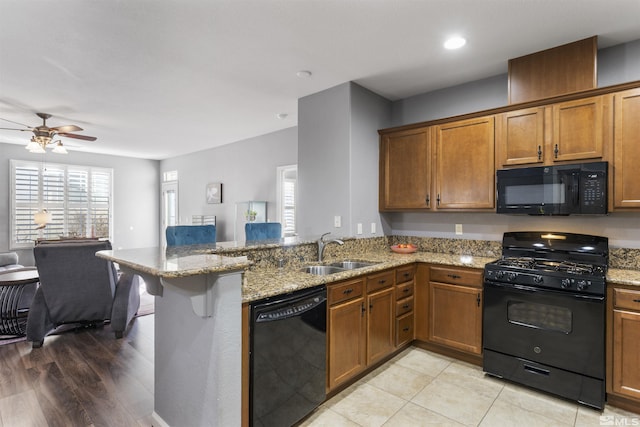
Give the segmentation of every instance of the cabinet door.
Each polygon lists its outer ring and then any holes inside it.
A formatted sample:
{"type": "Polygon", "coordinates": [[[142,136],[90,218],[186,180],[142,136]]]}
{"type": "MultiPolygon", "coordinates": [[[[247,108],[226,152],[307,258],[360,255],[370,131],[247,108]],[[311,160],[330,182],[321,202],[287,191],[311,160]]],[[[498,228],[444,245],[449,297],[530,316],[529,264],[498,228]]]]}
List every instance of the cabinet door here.
{"type": "Polygon", "coordinates": [[[633,89],[614,95],[614,114],[615,120],[614,129],[614,208],[640,208],[640,161],[640,89],[633,89]]]}
{"type": "Polygon", "coordinates": [[[329,326],[328,339],[329,343],[328,378],[328,388],[332,389],[362,371],[366,365],[366,313],[363,297],[329,307],[329,326]]]}
{"type": "Polygon", "coordinates": [[[553,112],[553,161],[561,161],[595,159],[603,158],[604,120],[604,100],[602,96],[559,103],[552,106],[553,112]]]}
{"type": "Polygon", "coordinates": [[[430,197],[431,175],[431,157],[429,135],[429,128],[423,128],[384,135],[381,140],[380,161],[380,185],[379,210],[410,209],[429,209],[431,201],[430,197]]]}
{"type": "Polygon", "coordinates": [[[640,400],[640,313],[631,312],[619,310],[613,310],[613,371],[612,386],[613,392],[640,400]]]}
{"type": "Polygon", "coordinates": [[[475,354],[481,354],[482,350],[481,342],[482,326],[482,289],[471,287],[434,282],[430,282],[429,340],[435,342],[475,354]]]}
{"type": "Polygon", "coordinates": [[[395,317],[394,312],[395,305],[394,290],[392,286],[383,290],[368,295],[367,299],[368,307],[367,346],[367,364],[374,363],[391,353],[394,349],[394,334],[393,329],[395,317]]]}
{"type": "Polygon", "coordinates": [[[499,164],[502,167],[517,165],[543,163],[544,159],[544,107],[519,110],[505,113],[500,116],[500,121],[496,138],[496,148],[498,152],[499,164]]]}
{"type": "Polygon", "coordinates": [[[494,130],[494,116],[455,122],[437,126],[436,131],[436,209],[493,209],[495,205],[495,179],[494,130]]]}

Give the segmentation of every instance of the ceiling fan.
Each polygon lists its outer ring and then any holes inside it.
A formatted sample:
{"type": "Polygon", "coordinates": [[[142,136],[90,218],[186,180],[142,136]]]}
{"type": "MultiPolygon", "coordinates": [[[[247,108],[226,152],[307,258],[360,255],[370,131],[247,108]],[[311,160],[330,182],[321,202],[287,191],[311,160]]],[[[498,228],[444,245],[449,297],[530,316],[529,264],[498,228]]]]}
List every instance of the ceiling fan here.
{"type": "MultiPolygon", "coordinates": [[[[95,137],[70,133],[84,130],[76,125],[68,125],[53,127],[46,126],[46,120],[53,116],[49,113],[36,113],[36,115],[42,119],[42,125],[30,128],[24,124],[25,128],[0,128],[3,130],[31,131],[34,135],[26,148],[30,151],[42,153],[45,152],[45,148],[50,145],[54,145],[53,151],[59,153],[67,153],[60,140],[52,141],[57,135],[64,137],[78,139],[88,141],[96,141],[95,137]]],[[[1,119],[13,123],[22,124],[5,119],[1,119]]]]}

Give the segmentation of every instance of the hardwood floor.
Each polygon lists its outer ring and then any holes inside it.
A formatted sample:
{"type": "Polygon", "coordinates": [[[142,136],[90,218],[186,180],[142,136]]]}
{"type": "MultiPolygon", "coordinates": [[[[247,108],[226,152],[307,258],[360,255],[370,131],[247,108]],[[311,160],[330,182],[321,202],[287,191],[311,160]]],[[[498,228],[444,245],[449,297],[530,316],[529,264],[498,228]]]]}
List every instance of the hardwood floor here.
{"type": "Polygon", "coordinates": [[[58,335],[46,337],[42,348],[32,350],[29,342],[21,342],[0,346],[0,427],[30,426],[152,426],[154,380],[153,365],[154,347],[153,343],[154,315],[148,315],[134,319],[124,339],[116,340],[110,326],[70,331],[58,335]]]}

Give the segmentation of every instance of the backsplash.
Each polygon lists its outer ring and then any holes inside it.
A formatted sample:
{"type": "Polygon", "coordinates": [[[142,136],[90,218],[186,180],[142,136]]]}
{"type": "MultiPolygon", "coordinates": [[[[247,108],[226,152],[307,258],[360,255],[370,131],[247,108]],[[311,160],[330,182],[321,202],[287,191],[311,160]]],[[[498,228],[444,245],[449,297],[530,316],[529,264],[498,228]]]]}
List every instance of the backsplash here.
{"type": "MultiPolygon", "coordinates": [[[[326,246],[325,251],[325,258],[329,259],[344,258],[357,259],[365,257],[367,253],[389,250],[389,246],[402,243],[411,243],[417,246],[419,251],[427,252],[484,257],[498,259],[501,255],[502,249],[500,241],[473,240],[406,236],[385,236],[372,238],[345,238],[343,246],[333,243],[326,246]]],[[[315,242],[303,242],[295,244],[281,246],[272,244],[247,248],[221,249],[217,253],[233,256],[247,256],[254,264],[252,268],[276,267],[280,266],[295,267],[317,261],[317,246],[315,242]]],[[[616,248],[610,248],[609,267],[617,269],[627,269],[640,270],[640,249],[616,248]]]]}

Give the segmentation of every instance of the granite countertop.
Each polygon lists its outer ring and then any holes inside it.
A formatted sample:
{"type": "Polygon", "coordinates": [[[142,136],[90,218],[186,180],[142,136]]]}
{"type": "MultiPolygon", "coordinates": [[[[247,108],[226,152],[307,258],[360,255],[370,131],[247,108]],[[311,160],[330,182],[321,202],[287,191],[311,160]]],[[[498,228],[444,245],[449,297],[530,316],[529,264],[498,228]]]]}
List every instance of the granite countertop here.
{"type": "Polygon", "coordinates": [[[253,263],[245,256],[231,257],[205,253],[172,253],[158,247],[149,248],[101,251],[97,252],[96,256],[110,260],[130,269],[151,275],[166,278],[174,278],[219,272],[247,269],[253,263]]]}
{"type": "MultiPolygon", "coordinates": [[[[427,252],[417,252],[413,254],[398,254],[391,252],[376,251],[372,252],[359,253],[357,257],[350,258],[364,261],[377,262],[377,264],[367,267],[323,276],[319,276],[306,273],[300,271],[301,266],[277,268],[259,268],[246,271],[243,284],[243,302],[249,302],[298,290],[339,281],[417,262],[427,262],[433,264],[439,264],[483,269],[486,263],[494,261],[495,258],[476,257],[467,255],[456,255],[427,252]]],[[[326,264],[344,259],[332,259],[328,258],[322,264],[326,264]]],[[[306,263],[310,265],[319,263],[306,263]]]]}
{"type": "MultiPolygon", "coordinates": [[[[300,271],[301,266],[277,268],[259,268],[246,271],[243,284],[243,299],[244,303],[291,292],[298,290],[331,283],[388,269],[417,262],[483,269],[486,263],[493,262],[495,258],[427,252],[417,252],[413,254],[398,254],[390,252],[375,251],[367,253],[360,253],[354,259],[379,263],[372,266],[323,276],[312,275],[300,271]]],[[[636,270],[616,269],[609,269],[607,275],[607,283],[640,286],[640,271],[636,270]]],[[[341,259],[327,259],[322,264],[327,264],[341,259]]]]}

